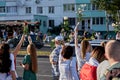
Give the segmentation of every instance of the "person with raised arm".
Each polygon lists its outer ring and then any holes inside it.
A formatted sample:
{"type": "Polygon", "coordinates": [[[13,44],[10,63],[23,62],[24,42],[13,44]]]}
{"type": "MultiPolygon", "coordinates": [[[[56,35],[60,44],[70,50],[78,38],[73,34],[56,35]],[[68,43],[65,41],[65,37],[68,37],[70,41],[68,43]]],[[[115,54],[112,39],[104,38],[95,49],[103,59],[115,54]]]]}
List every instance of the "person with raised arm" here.
{"type": "Polygon", "coordinates": [[[78,37],[77,39],[78,35],[78,27],[80,23],[78,22],[76,26],[74,32],[75,30],[75,41],[74,39],[75,43],[75,52],[77,60],[78,73],[79,73],[83,65],[86,61],[89,61],[90,57],[91,46],[89,42],[86,40],[82,40],[81,44],[79,46],[78,43],[78,37]]]}
{"type": "Polygon", "coordinates": [[[25,55],[25,56],[22,63],[19,64],[24,68],[23,76],[23,80],[37,80],[37,76],[36,75],[38,67],[37,60],[37,54],[35,45],[32,43],[32,40],[30,36],[28,36],[29,45],[27,47],[27,55],[25,55]]]}
{"type": "MultiPolygon", "coordinates": [[[[19,42],[13,51],[14,52],[10,52],[10,49],[9,44],[5,43],[5,42],[1,44],[3,46],[0,48],[4,50],[2,50],[3,52],[1,53],[5,54],[4,53],[8,54],[6,53],[10,53],[11,67],[10,75],[12,75],[12,79],[15,80],[18,78],[16,71],[16,57],[19,51],[24,40],[24,34],[23,34],[20,41],[19,42]],[[6,51],[6,52],[5,53],[5,51],[6,51]]],[[[6,59],[6,58],[5,57],[5,59],[6,59]]],[[[8,67],[9,67],[9,66],[8,65],[8,67]]],[[[0,80],[1,80],[1,79],[0,78],[0,80]]],[[[6,78],[6,80],[7,80],[7,79],[6,78]]]]}
{"type": "Polygon", "coordinates": [[[0,46],[0,80],[16,80],[15,70],[14,61],[14,56],[11,52],[10,54],[10,48],[8,44],[6,43],[1,43],[0,46]]]}

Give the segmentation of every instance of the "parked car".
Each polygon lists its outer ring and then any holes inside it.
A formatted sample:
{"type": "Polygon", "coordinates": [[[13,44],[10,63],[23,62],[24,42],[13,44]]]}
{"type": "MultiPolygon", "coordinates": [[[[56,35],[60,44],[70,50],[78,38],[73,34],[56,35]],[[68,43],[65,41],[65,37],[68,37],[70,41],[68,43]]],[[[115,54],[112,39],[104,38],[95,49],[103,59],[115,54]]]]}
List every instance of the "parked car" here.
{"type": "MultiPolygon", "coordinates": [[[[92,48],[94,48],[98,46],[100,46],[101,42],[105,41],[109,41],[107,40],[99,40],[95,39],[97,40],[89,40],[89,42],[92,46],[92,48]]],[[[65,43],[65,45],[69,45],[74,47],[74,42],[70,43],[65,43]]],[[[80,46],[80,41],[79,44],[80,46]]]]}
{"type": "MultiPolygon", "coordinates": [[[[109,41],[107,40],[90,40],[89,42],[91,45],[93,49],[98,46],[100,46],[101,42],[104,41],[109,41]]],[[[75,54],[75,46],[74,42],[70,43],[65,43],[65,45],[68,45],[73,47],[74,51],[73,57],[77,56],[75,54]]],[[[80,46],[80,42],[78,42],[79,44],[78,45],[80,46]]]]}
{"type": "MultiPolygon", "coordinates": [[[[38,49],[42,48],[44,45],[43,41],[42,40],[38,40],[36,39],[37,35],[30,35],[32,40],[32,41],[38,49]]],[[[21,38],[21,36],[19,36],[16,38],[8,39],[7,43],[9,44],[10,48],[12,48],[16,47],[19,42],[21,38]]],[[[24,43],[23,41],[22,47],[27,47],[27,46],[29,43],[27,38],[26,36],[24,43]]]]}

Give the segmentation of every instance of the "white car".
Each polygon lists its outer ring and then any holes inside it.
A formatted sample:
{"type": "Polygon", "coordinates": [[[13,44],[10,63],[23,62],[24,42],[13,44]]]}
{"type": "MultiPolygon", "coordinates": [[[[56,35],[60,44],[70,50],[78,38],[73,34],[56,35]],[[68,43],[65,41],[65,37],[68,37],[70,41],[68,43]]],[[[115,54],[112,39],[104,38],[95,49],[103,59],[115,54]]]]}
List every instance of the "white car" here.
{"type": "MultiPolygon", "coordinates": [[[[94,49],[96,46],[100,46],[101,42],[105,41],[109,41],[107,40],[99,40],[95,39],[97,40],[90,40],[89,42],[92,46],[94,49]]],[[[75,46],[74,45],[74,43],[65,43],[65,45],[75,46]]],[[[79,45],[80,45],[80,44],[79,43],[79,45]]]]}

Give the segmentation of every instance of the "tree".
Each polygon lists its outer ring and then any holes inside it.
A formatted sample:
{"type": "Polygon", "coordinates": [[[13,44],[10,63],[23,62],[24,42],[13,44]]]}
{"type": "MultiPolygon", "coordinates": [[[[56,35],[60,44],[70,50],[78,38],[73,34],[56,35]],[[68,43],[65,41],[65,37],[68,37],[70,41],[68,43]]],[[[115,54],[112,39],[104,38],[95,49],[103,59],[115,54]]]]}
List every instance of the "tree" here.
{"type": "Polygon", "coordinates": [[[95,3],[98,7],[98,9],[103,10],[105,10],[108,15],[105,17],[107,17],[112,20],[109,20],[116,25],[118,26],[114,26],[118,31],[120,28],[119,29],[120,25],[120,8],[119,3],[120,5],[120,0],[91,0],[94,5],[95,3]]]}

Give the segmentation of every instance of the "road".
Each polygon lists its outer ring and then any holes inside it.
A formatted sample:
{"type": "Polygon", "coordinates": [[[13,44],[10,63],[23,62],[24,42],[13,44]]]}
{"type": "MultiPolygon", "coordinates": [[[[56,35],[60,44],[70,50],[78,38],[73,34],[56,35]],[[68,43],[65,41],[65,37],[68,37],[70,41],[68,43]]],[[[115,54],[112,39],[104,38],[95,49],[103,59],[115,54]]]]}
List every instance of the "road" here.
{"type": "MultiPolygon", "coordinates": [[[[52,80],[51,66],[49,62],[49,58],[47,57],[41,57],[43,56],[40,57],[39,55],[38,60],[38,67],[37,80],[52,80]]],[[[22,77],[23,72],[23,68],[19,65],[19,62],[22,62],[23,58],[23,56],[18,56],[17,59],[17,66],[16,64],[17,74],[20,76],[18,77],[22,77]]]]}

